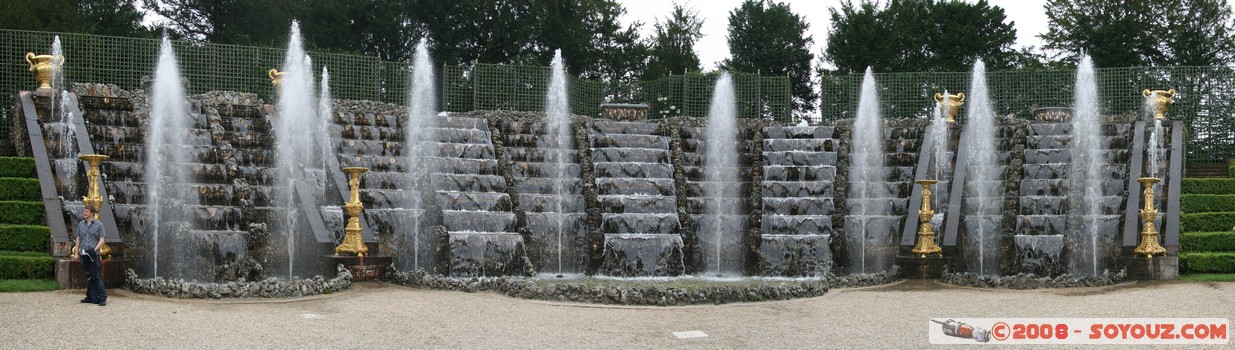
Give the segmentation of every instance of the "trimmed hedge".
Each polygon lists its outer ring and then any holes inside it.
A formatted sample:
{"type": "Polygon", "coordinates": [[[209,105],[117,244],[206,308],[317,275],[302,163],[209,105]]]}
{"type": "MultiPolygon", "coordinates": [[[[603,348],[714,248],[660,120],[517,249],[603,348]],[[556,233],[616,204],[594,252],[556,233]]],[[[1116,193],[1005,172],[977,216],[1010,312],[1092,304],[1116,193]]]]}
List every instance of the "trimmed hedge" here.
{"type": "Polygon", "coordinates": [[[31,225],[46,225],[45,211],[42,202],[16,201],[0,201],[0,224],[31,225]]]}
{"type": "Polygon", "coordinates": [[[1190,232],[1182,233],[1180,239],[1181,251],[1186,252],[1207,252],[1222,251],[1235,252],[1235,231],[1222,231],[1218,232],[1190,232]]]}
{"type": "Polygon", "coordinates": [[[12,157],[0,157],[0,177],[32,178],[36,177],[34,158],[12,157]]]}
{"type": "Polygon", "coordinates": [[[1184,178],[1181,184],[1182,194],[1235,194],[1235,178],[1184,178]]]}
{"type": "Polygon", "coordinates": [[[54,269],[55,261],[53,257],[45,253],[41,256],[7,255],[0,253],[0,279],[47,279],[54,278],[54,269]]]}
{"type": "Polygon", "coordinates": [[[0,200],[31,201],[41,201],[41,194],[38,180],[30,178],[0,178],[0,200]]]}
{"type": "Polygon", "coordinates": [[[1181,214],[1181,232],[1199,232],[1230,231],[1235,225],[1235,212],[1213,212],[1209,213],[1193,213],[1181,214]]]}
{"type": "Polygon", "coordinates": [[[1180,272],[1225,273],[1230,273],[1235,272],[1235,252],[1198,252],[1194,253],[1180,253],[1180,272]]]}
{"type": "Polygon", "coordinates": [[[0,251],[47,252],[50,237],[49,228],[45,226],[23,225],[0,225],[0,251]]]}
{"type": "Polygon", "coordinates": [[[1235,195],[1199,194],[1187,194],[1181,196],[1180,200],[1181,212],[1186,213],[1219,212],[1235,212],[1235,195]]]}

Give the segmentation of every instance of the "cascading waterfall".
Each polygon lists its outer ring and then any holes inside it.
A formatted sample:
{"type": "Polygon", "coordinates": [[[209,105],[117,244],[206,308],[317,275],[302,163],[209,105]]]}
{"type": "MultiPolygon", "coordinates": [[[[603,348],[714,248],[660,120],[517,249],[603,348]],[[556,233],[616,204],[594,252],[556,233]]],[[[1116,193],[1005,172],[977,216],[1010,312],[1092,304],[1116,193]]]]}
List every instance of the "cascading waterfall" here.
{"type": "MultiPolygon", "coordinates": [[[[1161,178],[1161,160],[1164,148],[1162,135],[1164,130],[1161,120],[1154,118],[1154,104],[1158,96],[1158,92],[1154,92],[1144,99],[1144,113],[1153,124],[1149,138],[1148,145],[1148,170],[1144,171],[1144,176],[1161,178]]],[[[1157,188],[1161,183],[1153,185],[1157,188]]]]}
{"type": "Polygon", "coordinates": [[[566,70],[560,49],[555,51],[555,55],[551,63],[551,78],[549,82],[546,98],[545,109],[547,116],[546,135],[552,135],[555,142],[542,143],[538,146],[546,149],[546,154],[554,154],[556,166],[554,170],[552,195],[555,199],[555,214],[559,216],[555,221],[557,234],[556,243],[557,273],[578,273],[583,271],[565,271],[563,267],[564,227],[566,220],[563,202],[571,195],[566,184],[570,179],[567,170],[569,164],[568,151],[574,148],[571,132],[569,97],[567,89],[566,70]]]}
{"type": "MultiPolygon", "coordinates": [[[[334,150],[327,146],[337,144],[328,131],[328,127],[333,121],[333,101],[329,84],[329,73],[327,67],[323,66],[321,71],[320,84],[318,98],[318,115],[321,121],[318,124],[317,132],[324,137],[323,140],[326,141],[321,149],[321,169],[327,169],[329,157],[335,157],[334,150]]],[[[322,176],[321,179],[320,189],[325,187],[326,176],[322,176]]]]}
{"type": "Polygon", "coordinates": [[[1103,195],[1102,190],[1103,177],[1102,171],[1108,163],[1103,155],[1104,145],[1101,131],[1103,124],[1100,114],[1098,90],[1093,63],[1091,57],[1085,56],[1078,67],[1074,96],[1075,100],[1074,114],[1071,120],[1071,166],[1069,174],[1069,192],[1070,213],[1080,214],[1078,219],[1070,220],[1068,233],[1074,236],[1072,240],[1077,243],[1070,246],[1075,250],[1071,260],[1072,274],[1080,276],[1096,276],[1101,274],[1098,261],[1100,256],[1105,256],[1105,246],[1099,243],[1101,233],[1098,223],[1102,210],[1103,195]],[[1073,226],[1075,222],[1079,227],[1073,226]]]}
{"type": "Polygon", "coordinates": [[[705,203],[705,214],[708,219],[701,235],[711,242],[712,258],[705,257],[707,271],[711,274],[739,274],[743,271],[741,254],[731,254],[731,252],[741,252],[743,232],[727,229],[733,226],[724,224],[726,216],[736,213],[732,199],[740,197],[737,184],[738,162],[735,89],[732,77],[728,72],[723,72],[716,83],[710,104],[706,131],[704,168],[706,181],[704,191],[708,199],[705,203]]]}
{"type": "Polygon", "coordinates": [[[186,205],[197,204],[192,196],[196,191],[186,191],[186,184],[193,183],[194,174],[184,166],[189,162],[188,147],[183,141],[187,139],[192,120],[189,116],[184,87],[171,41],[165,35],[162,41],[151,92],[149,124],[145,142],[144,179],[146,186],[146,204],[152,248],[153,275],[159,276],[159,251],[166,249],[169,254],[165,261],[171,264],[171,272],[164,275],[171,277],[184,277],[189,273],[198,271],[193,265],[192,252],[178,251],[191,245],[192,237],[187,237],[190,219],[186,205]],[[167,233],[171,235],[160,242],[160,233],[167,233]]]}
{"type": "MultiPolygon", "coordinates": [[[[928,127],[925,135],[926,139],[932,140],[930,145],[926,145],[923,150],[932,157],[932,176],[942,184],[946,181],[950,181],[952,172],[951,158],[948,151],[948,144],[950,140],[950,129],[945,114],[946,105],[942,103],[936,103],[932,116],[931,122],[928,127]]],[[[931,221],[932,227],[936,232],[940,232],[945,215],[948,191],[943,187],[937,186],[934,193],[932,206],[936,212],[931,221]]],[[[948,101],[949,94],[946,90],[943,95],[943,101],[948,101]]]]}
{"type": "Polygon", "coordinates": [[[970,264],[977,267],[976,274],[990,276],[999,274],[999,238],[1002,231],[1001,226],[1003,194],[1000,186],[1002,170],[998,163],[998,145],[996,141],[997,128],[995,124],[995,116],[986,81],[984,61],[978,60],[973,69],[964,136],[968,154],[966,161],[965,201],[963,205],[966,218],[966,249],[970,264]],[[976,248],[977,252],[972,252],[976,248]]]}
{"type": "Polygon", "coordinates": [[[296,195],[295,188],[297,179],[305,179],[304,171],[321,163],[315,159],[321,154],[320,147],[326,147],[320,141],[323,136],[318,134],[318,112],[314,110],[314,84],[311,63],[304,50],[298,22],[292,21],[288,47],[282,70],[284,75],[278,87],[277,115],[275,119],[275,133],[278,174],[277,187],[280,191],[279,203],[283,204],[284,214],[282,231],[287,250],[287,268],[286,275],[290,278],[294,276],[294,267],[298,232],[303,231],[298,228],[298,218],[302,213],[295,201],[296,195]]]}
{"type": "Polygon", "coordinates": [[[883,183],[887,178],[884,168],[883,123],[877,93],[877,87],[872,70],[868,66],[863,80],[856,119],[851,131],[848,202],[850,207],[850,218],[856,221],[857,232],[846,232],[849,249],[850,272],[871,273],[886,270],[887,260],[880,255],[867,259],[868,250],[877,250],[888,246],[891,242],[891,237],[885,237],[885,230],[873,229],[869,227],[875,216],[886,216],[891,214],[890,202],[886,198],[891,197],[883,183]]]}
{"type": "Polygon", "coordinates": [[[435,257],[435,250],[432,244],[434,233],[430,230],[422,230],[425,206],[423,201],[422,192],[431,188],[430,175],[436,170],[430,168],[435,165],[426,154],[433,150],[431,143],[437,141],[431,130],[435,125],[437,100],[434,81],[433,67],[427,46],[427,40],[422,38],[416,46],[413,63],[410,68],[407,121],[404,125],[405,154],[407,159],[409,184],[403,189],[409,193],[403,206],[417,215],[409,225],[407,236],[402,239],[404,245],[410,245],[413,260],[409,267],[414,271],[423,268],[432,268],[435,257]]]}
{"type": "Polygon", "coordinates": [[[49,97],[49,116],[59,116],[58,122],[45,123],[45,129],[50,129],[51,133],[56,134],[59,141],[56,149],[49,149],[54,157],[55,172],[65,191],[64,198],[79,199],[80,195],[77,190],[79,166],[83,163],[77,158],[76,131],[72,115],[66,107],[71,103],[63,72],[64,54],[59,36],[55,36],[51,46],[51,54],[54,66],[60,69],[52,69],[51,89],[49,97]]]}

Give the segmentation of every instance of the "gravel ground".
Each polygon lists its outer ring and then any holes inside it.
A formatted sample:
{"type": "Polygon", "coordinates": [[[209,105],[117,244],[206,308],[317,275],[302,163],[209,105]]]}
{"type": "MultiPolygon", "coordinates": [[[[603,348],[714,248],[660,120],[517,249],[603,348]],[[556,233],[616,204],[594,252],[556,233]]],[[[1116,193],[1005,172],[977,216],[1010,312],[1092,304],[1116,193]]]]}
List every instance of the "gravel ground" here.
{"type": "Polygon", "coordinates": [[[349,290],[330,295],[288,300],[175,300],[111,289],[108,307],[77,303],[84,291],[66,291],[0,294],[0,349],[55,348],[469,348],[499,349],[517,348],[928,348],[927,323],[931,317],[1232,317],[1235,313],[1235,283],[1141,282],[1102,288],[1034,291],[986,290],[944,286],[932,281],[915,280],[887,286],[831,291],[821,297],[786,301],[705,306],[665,307],[616,307],[513,299],[497,294],[429,291],[378,283],[359,283],[349,290]],[[678,339],[671,332],[695,330],[705,332],[706,338],[678,339]],[[88,318],[99,322],[95,332],[82,332],[81,321],[88,318]]]}

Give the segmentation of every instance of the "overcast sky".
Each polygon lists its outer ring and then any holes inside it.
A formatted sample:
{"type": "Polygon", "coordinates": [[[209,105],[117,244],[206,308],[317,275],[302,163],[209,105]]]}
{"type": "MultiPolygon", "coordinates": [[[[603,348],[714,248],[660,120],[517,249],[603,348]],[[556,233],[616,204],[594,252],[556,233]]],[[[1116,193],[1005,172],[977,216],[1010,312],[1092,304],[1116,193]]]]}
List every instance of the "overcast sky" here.
{"type": "MultiPolygon", "coordinates": [[[[670,14],[675,1],[697,12],[704,22],[702,28],[703,38],[696,44],[695,48],[704,69],[713,69],[716,64],[729,56],[726,38],[729,12],[738,7],[744,1],[740,0],[617,0],[625,6],[627,12],[622,21],[627,24],[637,20],[643,23],[641,29],[645,38],[654,34],[654,23],[670,14]]],[[[1044,0],[987,0],[990,4],[1004,8],[1009,21],[1013,21],[1017,32],[1016,48],[1031,45],[1041,48],[1041,40],[1036,36],[1047,29],[1047,19],[1043,9],[1044,0]]],[[[789,4],[793,12],[805,17],[809,25],[809,35],[814,39],[814,44],[810,49],[817,59],[826,42],[830,21],[829,8],[841,6],[842,0],[775,0],[789,4]]]]}

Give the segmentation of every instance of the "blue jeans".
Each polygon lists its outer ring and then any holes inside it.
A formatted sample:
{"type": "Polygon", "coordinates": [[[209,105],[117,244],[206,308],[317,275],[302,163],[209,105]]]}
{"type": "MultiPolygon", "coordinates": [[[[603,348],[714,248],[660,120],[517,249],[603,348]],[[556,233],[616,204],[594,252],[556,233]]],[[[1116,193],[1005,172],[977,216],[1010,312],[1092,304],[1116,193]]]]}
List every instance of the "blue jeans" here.
{"type": "Polygon", "coordinates": [[[101,264],[101,259],[98,251],[91,249],[86,250],[87,255],[79,257],[86,275],[87,294],[86,299],[88,302],[99,303],[106,301],[107,297],[103,278],[100,272],[101,264]]]}

